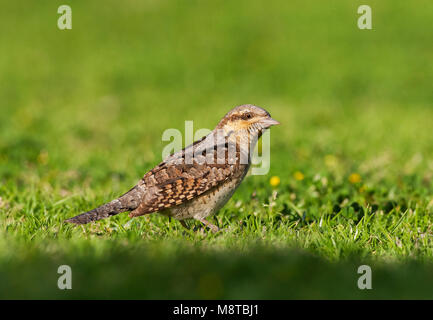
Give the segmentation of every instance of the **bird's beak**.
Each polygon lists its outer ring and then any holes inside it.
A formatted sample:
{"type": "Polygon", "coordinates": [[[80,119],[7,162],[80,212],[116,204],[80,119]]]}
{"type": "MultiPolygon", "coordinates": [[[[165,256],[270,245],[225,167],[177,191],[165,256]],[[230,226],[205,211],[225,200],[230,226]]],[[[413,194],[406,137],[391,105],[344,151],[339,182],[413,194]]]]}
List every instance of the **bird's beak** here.
{"type": "Polygon", "coordinates": [[[270,117],[269,117],[267,118],[266,118],[260,121],[260,124],[266,128],[268,128],[274,125],[278,125],[281,123],[277,121],[270,117]]]}

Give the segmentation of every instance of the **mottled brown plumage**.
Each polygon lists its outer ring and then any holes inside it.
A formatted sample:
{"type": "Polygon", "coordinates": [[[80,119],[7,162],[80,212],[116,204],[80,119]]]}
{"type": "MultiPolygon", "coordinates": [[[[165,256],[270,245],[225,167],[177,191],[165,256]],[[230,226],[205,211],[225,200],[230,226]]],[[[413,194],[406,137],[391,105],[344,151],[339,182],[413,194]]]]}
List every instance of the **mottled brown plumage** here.
{"type": "Polygon", "coordinates": [[[167,158],[157,166],[144,175],[135,187],[117,199],[90,211],[66,220],[71,223],[83,224],[102,219],[126,211],[130,211],[130,217],[134,217],[155,212],[176,218],[185,226],[182,220],[193,218],[202,222],[216,232],[218,228],[204,219],[215,213],[228,201],[247,173],[250,163],[250,154],[263,131],[278,122],[272,119],[267,111],[261,108],[250,105],[244,105],[235,108],[226,115],[209,135],[167,158]]]}

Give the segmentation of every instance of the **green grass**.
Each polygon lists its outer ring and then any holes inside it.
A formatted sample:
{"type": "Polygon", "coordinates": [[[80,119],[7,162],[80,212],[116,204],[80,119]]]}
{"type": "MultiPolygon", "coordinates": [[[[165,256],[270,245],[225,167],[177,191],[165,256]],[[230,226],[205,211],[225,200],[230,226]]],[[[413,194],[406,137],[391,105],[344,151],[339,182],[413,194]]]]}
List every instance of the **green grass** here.
{"type": "Polygon", "coordinates": [[[202,299],[229,298],[433,298],[433,229],[433,136],[431,132],[433,91],[432,28],[433,8],[431,1],[369,1],[373,11],[373,31],[361,31],[356,27],[357,7],[365,2],[336,0],[328,3],[316,1],[132,1],[72,2],[73,30],[57,30],[57,7],[65,2],[5,3],[0,14],[0,211],[0,298],[197,298],[202,299]],[[161,159],[163,131],[168,128],[184,129],[184,120],[193,120],[195,129],[212,128],[229,109],[246,102],[265,107],[282,125],[271,130],[271,169],[267,176],[248,176],[234,196],[212,221],[225,230],[215,235],[199,228],[196,232],[185,232],[178,222],[156,215],[129,220],[126,214],[81,227],[63,224],[63,220],[113,199],[129,189],[161,159]],[[66,263],[73,269],[73,291],[57,290],[57,268],[66,263]],[[357,267],[365,263],[373,268],[373,291],[357,289],[357,267]],[[271,176],[278,176],[282,182],[275,188],[269,182],[271,176]],[[359,174],[360,182],[349,181],[352,174],[359,174]]]}

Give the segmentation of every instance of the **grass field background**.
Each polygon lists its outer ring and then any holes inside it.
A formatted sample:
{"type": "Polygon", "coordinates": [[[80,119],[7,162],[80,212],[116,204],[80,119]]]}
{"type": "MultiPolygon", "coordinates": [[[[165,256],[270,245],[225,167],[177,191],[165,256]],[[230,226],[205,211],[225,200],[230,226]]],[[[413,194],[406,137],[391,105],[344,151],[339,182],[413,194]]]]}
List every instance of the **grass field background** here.
{"type": "Polygon", "coordinates": [[[0,14],[0,298],[150,298],[206,299],[223,298],[250,299],[327,298],[433,298],[433,158],[433,88],[433,2],[428,0],[404,1],[212,1],[73,1],[4,2],[0,14]],[[230,108],[247,102],[266,108],[282,125],[271,130],[271,168],[268,176],[249,176],[228,203],[212,221],[225,230],[214,235],[206,231],[186,232],[177,221],[154,215],[130,220],[125,214],[82,227],[67,225],[62,221],[121,195],[161,160],[163,130],[171,127],[184,131],[184,120],[193,120],[195,128],[212,128],[230,108]],[[363,263],[373,267],[373,291],[357,289],[357,269],[363,263]],[[72,7],[73,30],[60,31],[57,27],[57,7],[66,3],[72,7]],[[357,7],[368,3],[373,9],[373,30],[357,29],[357,7]],[[58,265],[69,264],[73,272],[73,290],[63,291],[57,289],[58,265]],[[279,185],[270,185],[272,175],[280,179],[279,185]]]}

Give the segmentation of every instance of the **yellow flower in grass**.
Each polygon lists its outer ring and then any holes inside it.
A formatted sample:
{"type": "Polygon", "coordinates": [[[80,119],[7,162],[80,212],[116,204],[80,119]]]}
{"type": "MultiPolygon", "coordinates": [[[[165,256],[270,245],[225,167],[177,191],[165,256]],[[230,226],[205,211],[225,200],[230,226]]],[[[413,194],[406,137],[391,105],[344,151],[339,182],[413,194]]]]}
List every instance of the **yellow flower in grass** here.
{"type": "Polygon", "coordinates": [[[325,156],[325,162],[326,166],[331,167],[335,167],[337,164],[338,160],[336,156],[330,154],[325,156]]]}
{"type": "Polygon", "coordinates": [[[49,157],[48,152],[44,151],[41,151],[38,156],[37,158],[37,162],[40,164],[44,165],[48,163],[49,157]]]}
{"type": "Polygon", "coordinates": [[[299,181],[301,181],[305,178],[303,173],[299,171],[296,171],[294,174],[294,178],[299,181]]]}
{"type": "Polygon", "coordinates": [[[352,173],[349,177],[349,179],[348,179],[350,183],[355,184],[360,182],[361,180],[361,176],[357,173],[352,173]]]}
{"type": "Polygon", "coordinates": [[[277,176],[272,176],[270,180],[270,185],[273,187],[277,187],[280,183],[280,178],[277,176]]]}

